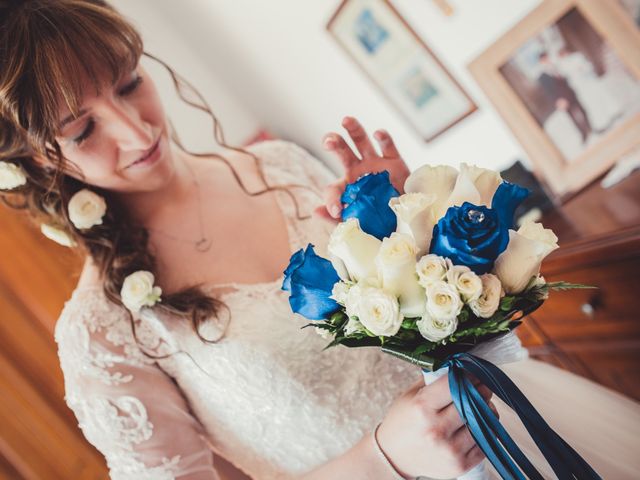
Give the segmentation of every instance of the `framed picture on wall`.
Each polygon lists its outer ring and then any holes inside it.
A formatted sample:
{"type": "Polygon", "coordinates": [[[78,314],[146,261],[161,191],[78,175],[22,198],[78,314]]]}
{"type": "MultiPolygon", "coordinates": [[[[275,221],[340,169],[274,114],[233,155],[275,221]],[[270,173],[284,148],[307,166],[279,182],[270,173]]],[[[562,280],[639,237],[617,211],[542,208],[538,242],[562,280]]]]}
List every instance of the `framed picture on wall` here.
{"type": "Polygon", "coordinates": [[[430,141],[475,111],[477,106],[388,0],[344,0],[332,17],[327,26],[327,30],[348,55],[425,141],[430,141]]]}
{"type": "Polygon", "coordinates": [[[558,199],[566,198],[588,184],[607,170],[620,158],[640,144],[640,32],[621,2],[603,2],[599,0],[546,0],[469,65],[470,71],[525,149],[535,167],[536,173],[558,199]]]}

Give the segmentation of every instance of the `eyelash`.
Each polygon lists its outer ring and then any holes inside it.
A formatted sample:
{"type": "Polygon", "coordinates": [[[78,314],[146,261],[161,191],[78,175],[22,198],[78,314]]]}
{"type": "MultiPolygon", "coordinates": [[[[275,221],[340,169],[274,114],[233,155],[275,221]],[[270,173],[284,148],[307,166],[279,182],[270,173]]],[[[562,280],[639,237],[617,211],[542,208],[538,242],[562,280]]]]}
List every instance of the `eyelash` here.
{"type": "MultiPolygon", "coordinates": [[[[92,134],[95,127],[95,121],[91,118],[90,118],[85,128],[81,134],[73,140],[76,145],[80,145],[92,134]]],[[[126,96],[134,92],[140,85],[143,81],[143,76],[137,76],[133,81],[124,87],[119,92],[120,96],[126,96]]]]}

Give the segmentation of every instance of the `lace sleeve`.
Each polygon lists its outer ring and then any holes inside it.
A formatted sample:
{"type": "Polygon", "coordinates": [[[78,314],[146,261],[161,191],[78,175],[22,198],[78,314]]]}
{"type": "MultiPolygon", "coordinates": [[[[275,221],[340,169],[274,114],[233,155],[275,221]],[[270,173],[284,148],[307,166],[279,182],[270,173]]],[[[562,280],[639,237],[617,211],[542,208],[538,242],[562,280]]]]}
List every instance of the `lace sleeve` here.
{"type": "MultiPolygon", "coordinates": [[[[132,335],[128,314],[102,297],[98,290],[75,291],[71,300],[67,302],[56,327],[55,335],[65,383],[65,401],[74,412],[85,437],[105,456],[112,480],[166,480],[175,478],[193,480],[219,480],[213,465],[213,457],[204,439],[202,426],[191,414],[187,404],[171,378],[162,371],[153,360],[144,355],[132,335]]],[[[142,329],[136,333],[146,347],[158,341],[149,330],[142,329]]]]}

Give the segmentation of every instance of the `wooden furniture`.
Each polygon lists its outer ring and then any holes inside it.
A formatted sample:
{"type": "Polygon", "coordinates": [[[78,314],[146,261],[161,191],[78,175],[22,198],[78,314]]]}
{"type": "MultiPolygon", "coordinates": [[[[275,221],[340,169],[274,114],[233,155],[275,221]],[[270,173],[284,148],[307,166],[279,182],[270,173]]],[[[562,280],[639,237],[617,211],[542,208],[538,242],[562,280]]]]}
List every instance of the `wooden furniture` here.
{"type": "Polygon", "coordinates": [[[76,418],[64,402],[64,388],[53,333],[55,322],[76,281],[74,273],[78,271],[81,262],[70,251],[46,239],[17,213],[0,204],[0,313],[0,479],[14,480],[23,479],[79,479],[96,480],[109,478],[104,459],[86,440],[78,428],[76,418]]]}
{"type": "Polygon", "coordinates": [[[595,184],[543,219],[543,223],[558,235],[561,248],[551,254],[543,264],[542,272],[547,281],[562,280],[598,286],[596,290],[578,290],[563,292],[552,292],[550,298],[539,310],[529,317],[517,331],[532,356],[582,375],[636,399],[640,399],[640,172],[636,172],[619,184],[606,190],[595,184]]]}

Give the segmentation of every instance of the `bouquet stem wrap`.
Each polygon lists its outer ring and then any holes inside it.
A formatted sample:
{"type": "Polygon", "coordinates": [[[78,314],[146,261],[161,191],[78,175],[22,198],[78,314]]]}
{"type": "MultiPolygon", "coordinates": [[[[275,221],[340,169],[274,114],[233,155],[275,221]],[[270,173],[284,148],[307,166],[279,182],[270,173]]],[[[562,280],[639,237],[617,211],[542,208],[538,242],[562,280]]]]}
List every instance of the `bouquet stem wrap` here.
{"type": "MultiPolygon", "coordinates": [[[[503,479],[532,480],[544,480],[542,476],[531,463],[506,431],[469,379],[467,374],[472,374],[497,395],[516,413],[558,478],[562,480],[568,479],[577,480],[597,479],[601,478],[544,420],[514,383],[494,364],[469,353],[457,353],[448,358],[442,365],[442,369],[448,368],[448,375],[451,394],[457,410],[469,429],[473,438],[503,479]]],[[[488,478],[463,476],[462,478],[488,478]]],[[[466,475],[476,472],[477,467],[466,475]]]]}

